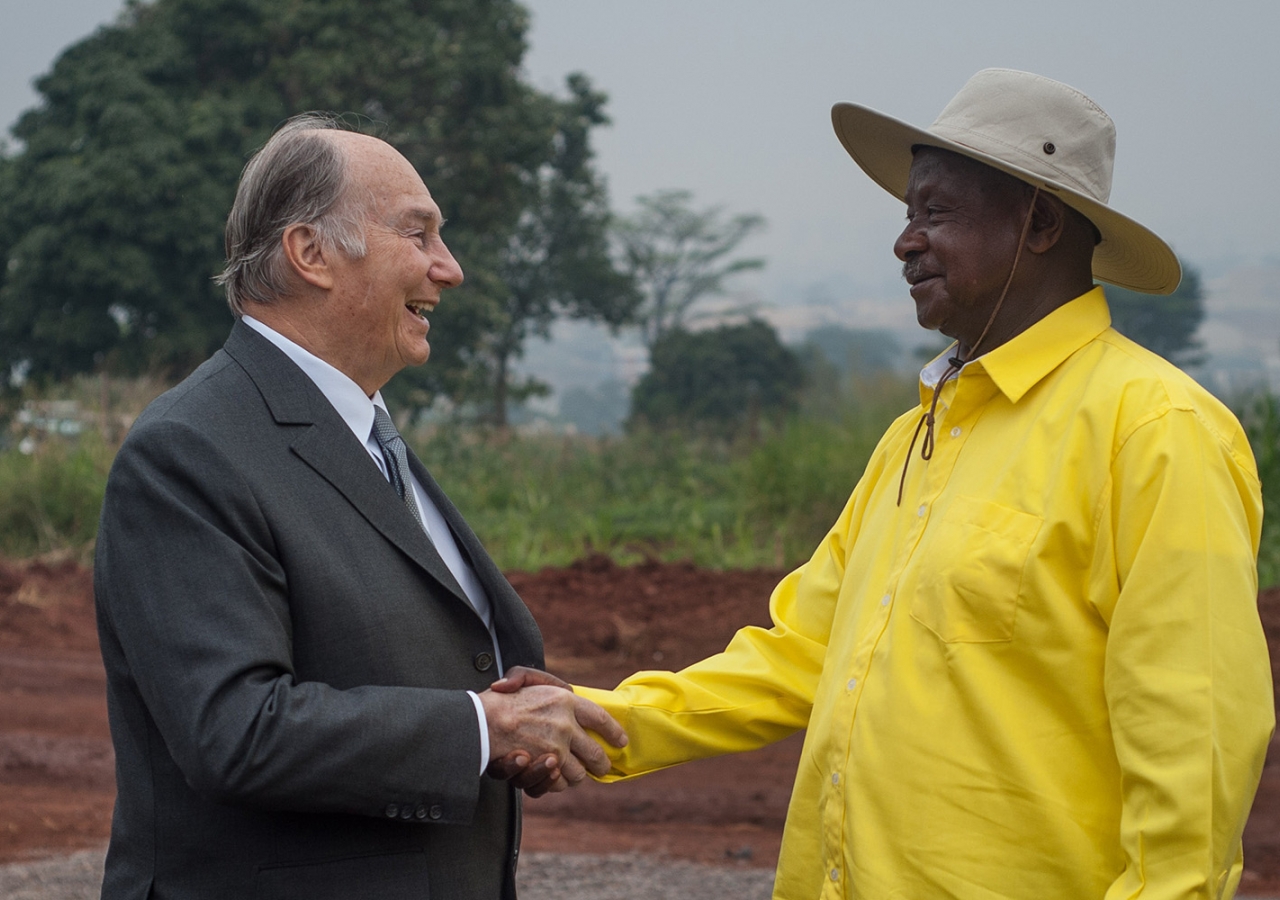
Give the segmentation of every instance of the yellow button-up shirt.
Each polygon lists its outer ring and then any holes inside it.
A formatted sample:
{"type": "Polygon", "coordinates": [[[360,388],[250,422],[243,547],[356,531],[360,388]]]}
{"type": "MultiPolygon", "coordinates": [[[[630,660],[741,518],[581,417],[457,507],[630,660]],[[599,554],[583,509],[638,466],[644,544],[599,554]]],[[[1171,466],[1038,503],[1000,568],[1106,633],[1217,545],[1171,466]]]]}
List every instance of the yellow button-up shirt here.
{"type": "Polygon", "coordinates": [[[1260,486],[1247,440],[1230,412],[1179,370],[1113,331],[1102,289],[1094,289],[969,365],[942,389],[932,460],[911,459],[901,506],[897,502],[900,473],[922,406],[889,428],[839,519],[808,562],[779,583],[770,600],[773,628],[742,628],[724,652],[677,673],[639,672],[612,692],[578,689],[617,716],[632,738],[606,781],[643,773],[690,759],[750,749],[808,727],[786,825],[775,888],[777,898],[956,898],[1062,900],[1231,896],[1240,877],[1242,832],[1274,723],[1268,655],[1256,608],[1256,556],[1261,520],[1260,486]]]}

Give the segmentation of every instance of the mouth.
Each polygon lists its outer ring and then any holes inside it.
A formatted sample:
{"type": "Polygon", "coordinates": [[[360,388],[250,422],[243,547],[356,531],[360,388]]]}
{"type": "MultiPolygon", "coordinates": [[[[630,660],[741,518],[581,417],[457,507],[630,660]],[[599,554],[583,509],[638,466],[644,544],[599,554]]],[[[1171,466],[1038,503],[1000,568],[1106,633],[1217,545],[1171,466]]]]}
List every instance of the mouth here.
{"type": "Polygon", "coordinates": [[[910,287],[910,293],[914,296],[918,290],[932,281],[941,276],[924,273],[911,273],[905,277],[910,287]]]}
{"type": "Polygon", "coordinates": [[[405,304],[406,309],[425,323],[429,324],[427,317],[428,314],[433,311],[437,304],[435,301],[410,301],[405,304]]]}

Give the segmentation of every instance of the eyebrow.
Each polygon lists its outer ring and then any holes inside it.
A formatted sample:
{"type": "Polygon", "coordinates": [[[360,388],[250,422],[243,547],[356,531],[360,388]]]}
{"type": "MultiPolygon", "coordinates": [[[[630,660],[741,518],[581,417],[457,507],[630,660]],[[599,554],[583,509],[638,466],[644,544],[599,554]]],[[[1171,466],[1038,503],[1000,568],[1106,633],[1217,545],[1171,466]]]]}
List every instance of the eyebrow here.
{"type": "Polygon", "coordinates": [[[402,216],[402,221],[409,220],[420,221],[429,226],[435,224],[437,228],[442,228],[445,224],[447,220],[440,216],[438,212],[432,209],[421,207],[408,209],[402,216]]]}

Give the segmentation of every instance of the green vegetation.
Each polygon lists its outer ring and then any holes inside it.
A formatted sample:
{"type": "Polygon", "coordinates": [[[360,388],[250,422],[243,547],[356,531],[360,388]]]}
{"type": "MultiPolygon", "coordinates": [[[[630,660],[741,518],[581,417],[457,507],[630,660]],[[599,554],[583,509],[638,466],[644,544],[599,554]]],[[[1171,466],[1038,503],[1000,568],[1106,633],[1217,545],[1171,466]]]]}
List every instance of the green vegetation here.
{"type": "Polygon", "coordinates": [[[632,391],[630,426],[646,423],[661,430],[674,429],[689,433],[730,435],[757,431],[761,420],[777,421],[796,408],[805,380],[802,364],[794,352],[783,345],[772,325],[755,318],[694,333],[678,327],[666,331],[650,348],[650,368],[632,391]]]}
{"type": "Polygon", "coordinates": [[[89,433],[75,442],[50,441],[30,456],[13,449],[0,454],[0,551],[9,558],[69,550],[87,560],[89,549],[96,534],[107,474],[114,452],[95,434],[89,433]]]}
{"type": "MultiPolygon", "coordinates": [[[[732,441],[640,430],[619,438],[520,436],[508,431],[442,427],[410,437],[410,441],[504,569],[527,569],[566,564],[588,553],[603,552],[624,563],[651,557],[725,568],[793,565],[805,559],[839,513],[884,428],[912,401],[910,384],[888,377],[846,385],[842,392],[824,391],[821,399],[783,425],[765,429],[757,438],[732,441]]],[[[88,558],[113,449],[90,430],[74,443],[49,439],[31,456],[12,448],[0,453],[0,553],[11,557],[66,550],[88,558]]],[[[1261,474],[1266,515],[1259,561],[1260,584],[1280,585],[1280,398],[1263,394],[1239,407],[1261,474]]]]}
{"type": "Polygon", "coordinates": [[[1240,406],[1237,411],[1244,426],[1254,453],[1262,486],[1264,517],[1258,564],[1260,586],[1267,587],[1280,584],[1280,399],[1270,394],[1263,394],[1240,406]]]}
{"type": "Polygon", "coordinates": [[[310,110],[331,110],[398,147],[423,176],[449,220],[449,245],[466,268],[466,282],[432,320],[450,339],[435,346],[431,366],[404,372],[386,390],[401,408],[445,397],[503,418],[507,398],[538,391],[538,384],[507,379],[528,335],[544,333],[555,315],[621,322],[638,298],[608,253],[609,206],[592,158],[591,133],[606,122],[605,99],[584,75],[571,75],[558,96],[527,84],[521,68],[530,16],[516,0],[407,2],[390,0],[131,0],[117,20],[68,48],[35,84],[42,101],[17,121],[9,154],[0,152],[0,369],[45,385],[78,373],[182,375],[204,359],[224,341],[232,319],[212,276],[223,267],[222,231],[244,161],[286,117],[310,110]]]}
{"type": "Polygon", "coordinates": [[[724,293],[726,280],[737,274],[765,267],[763,258],[729,258],[743,240],[765,227],[765,219],[757,214],[736,214],[724,220],[724,208],[691,209],[692,193],[681,190],[668,190],[636,198],[639,209],[634,215],[617,220],[614,231],[622,252],[624,271],[632,278],[643,298],[635,314],[644,344],[651,349],[668,331],[686,326],[695,316],[692,307],[704,298],[724,293]]]}
{"type": "MultiPolygon", "coordinates": [[[[881,433],[908,395],[877,385],[866,393],[877,400],[848,408],[840,415],[806,415],[775,428],[763,428],[757,438],[732,440],[639,430],[619,439],[517,435],[508,430],[486,430],[447,426],[407,437],[504,569],[564,565],[590,552],[605,552],[624,563],[652,557],[718,567],[789,565],[803,560],[836,518],[881,433]]],[[[86,433],[73,445],[49,438],[29,457],[15,448],[0,453],[0,552],[11,557],[66,548],[86,555],[95,532],[111,452],[95,434],[86,433]]]]}
{"type": "Polygon", "coordinates": [[[443,429],[415,447],[503,568],[524,569],[566,564],[590,552],[604,552],[625,563],[651,557],[717,567],[741,567],[794,564],[805,558],[838,515],[887,421],[858,420],[847,423],[798,420],[750,445],[643,431],[615,439],[532,437],[485,439],[476,434],[443,429]]]}

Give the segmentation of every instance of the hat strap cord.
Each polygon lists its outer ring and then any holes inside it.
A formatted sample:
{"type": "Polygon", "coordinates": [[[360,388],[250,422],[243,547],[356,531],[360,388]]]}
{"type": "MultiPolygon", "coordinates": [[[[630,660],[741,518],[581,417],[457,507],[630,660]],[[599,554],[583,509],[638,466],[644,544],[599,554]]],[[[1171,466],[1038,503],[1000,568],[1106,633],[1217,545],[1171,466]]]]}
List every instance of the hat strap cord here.
{"type": "Polygon", "coordinates": [[[936,411],[942,388],[949,379],[958,375],[962,367],[976,357],[979,348],[987,336],[1002,307],[1012,283],[1031,225],[1035,207],[1040,191],[1039,185],[1035,185],[1029,209],[1023,224],[1012,265],[1000,295],[978,339],[962,358],[958,355],[950,358],[948,367],[934,385],[930,405],[917,424],[904,461],[897,498],[897,506],[901,506],[909,464],[922,427],[926,430],[921,446],[921,458],[927,462],[931,459],[935,448],[935,431],[936,411]]]}

